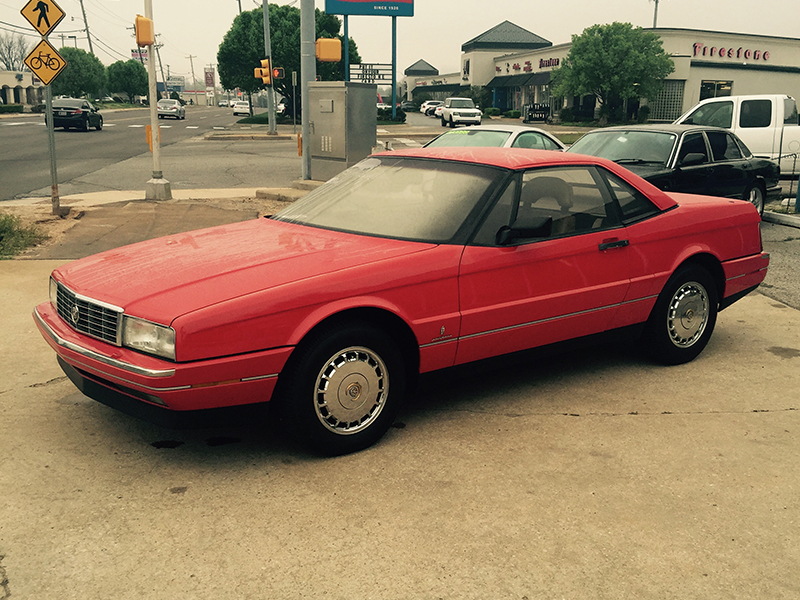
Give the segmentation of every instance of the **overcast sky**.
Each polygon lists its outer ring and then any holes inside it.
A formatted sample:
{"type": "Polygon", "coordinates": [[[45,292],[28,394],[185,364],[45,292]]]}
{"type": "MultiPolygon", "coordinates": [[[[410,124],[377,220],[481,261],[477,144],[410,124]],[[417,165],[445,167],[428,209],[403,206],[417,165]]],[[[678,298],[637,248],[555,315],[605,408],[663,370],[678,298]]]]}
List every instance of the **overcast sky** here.
{"type": "MultiPolygon", "coordinates": [[[[594,24],[620,21],[643,27],[652,27],[655,4],[652,0],[561,0],[554,2],[523,0],[414,0],[415,17],[397,17],[397,70],[400,77],[403,70],[422,58],[444,74],[460,71],[460,46],[506,19],[556,44],[569,42],[573,35],[594,24]]],[[[165,71],[189,78],[191,73],[189,55],[193,56],[195,75],[202,82],[204,67],[215,63],[217,48],[239,10],[239,0],[153,0],[155,28],[163,45],[161,56],[165,71]]],[[[796,0],[660,0],[658,4],[658,26],[768,35],[800,39],[800,14],[796,0]]],[[[134,45],[131,28],[136,14],[144,14],[144,0],[83,0],[95,53],[105,65],[130,57],[130,50],[134,45]]],[[[350,16],[349,21],[350,36],[356,41],[363,61],[371,63],[391,63],[391,17],[350,16]]],[[[68,16],[50,35],[50,42],[60,49],[63,35],[67,44],[76,44],[69,36],[78,36],[77,46],[88,51],[80,0],[54,0],[68,16]]],[[[19,13],[28,0],[0,0],[0,30],[30,33],[29,42],[38,42],[38,35],[19,13]]],[[[259,7],[262,1],[240,0],[243,11],[259,7]]],[[[316,6],[324,10],[325,0],[316,0],[316,6]]],[[[276,0],[276,4],[292,4],[291,0],[276,0]]]]}

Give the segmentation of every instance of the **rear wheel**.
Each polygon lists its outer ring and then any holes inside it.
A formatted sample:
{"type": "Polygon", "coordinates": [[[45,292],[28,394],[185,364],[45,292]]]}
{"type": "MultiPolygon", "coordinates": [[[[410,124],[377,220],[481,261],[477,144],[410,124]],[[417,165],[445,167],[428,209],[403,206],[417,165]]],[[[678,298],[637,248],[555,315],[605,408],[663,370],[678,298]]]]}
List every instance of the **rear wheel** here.
{"type": "Polygon", "coordinates": [[[642,340],[644,348],[656,361],[670,365],[681,364],[692,360],[702,352],[711,337],[716,321],[718,305],[717,291],[713,278],[707,270],[699,266],[689,265],[678,269],[668,281],[661,293],[653,309],[646,325],[642,340]]]}
{"type": "Polygon", "coordinates": [[[363,322],[352,322],[337,325],[320,331],[302,343],[288,368],[282,375],[281,387],[278,399],[280,411],[299,435],[312,449],[327,455],[341,455],[367,448],[382,437],[393,421],[405,391],[405,364],[402,354],[388,335],[363,322]]]}
{"type": "Polygon", "coordinates": [[[87,132],[89,131],[89,120],[87,116],[82,122],[81,127],[82,131],[87,132]]]}
{"type": "Polygon", "coordinates": [[[764,189],[760,183],[754,183],[750,186],[749,186],[743,197],[747,201],[753,204],[756,208],[760,216],[763,215],[765,194],[764,189]]]}

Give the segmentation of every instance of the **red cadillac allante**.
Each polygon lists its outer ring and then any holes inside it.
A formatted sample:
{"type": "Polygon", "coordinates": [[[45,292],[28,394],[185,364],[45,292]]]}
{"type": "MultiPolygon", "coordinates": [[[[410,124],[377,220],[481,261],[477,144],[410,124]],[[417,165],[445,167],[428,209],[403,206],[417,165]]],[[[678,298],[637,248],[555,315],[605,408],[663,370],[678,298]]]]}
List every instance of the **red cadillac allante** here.
{"type": "Polygon", "coordinates": [[[745,201],[662,192],[622,167],[602,159],[573,154],[497,148],[430,148],[379,154],[366,159],[272,217],[165,237],[109,251],[68,264],[51,273],[50,300],[35,307],[34,319],[68,376],[88,397],[156,422],[174,414],[271,401],[311,446],[324,453],[339,454],[362,449],[377,441],[391,425],[403,396],[418,374],[521,350],[619,329],[636,334],[655,360],[671,365],[694,359],[708,343],[719,312],[757,287],[764,280],[770,257],[762,251],[758,212],[745,201]]]}

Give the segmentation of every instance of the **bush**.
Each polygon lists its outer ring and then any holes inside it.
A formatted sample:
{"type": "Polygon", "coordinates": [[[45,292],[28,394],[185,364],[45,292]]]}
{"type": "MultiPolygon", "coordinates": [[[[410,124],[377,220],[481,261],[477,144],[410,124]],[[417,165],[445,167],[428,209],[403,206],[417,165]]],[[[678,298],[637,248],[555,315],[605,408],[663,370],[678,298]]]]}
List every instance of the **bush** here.
{"type": "Polygon", "coordinates": [[[384,122],[405,123],[406,119],[406,113],[401,109],[397,107],[396,113],[396,117],[393,121],[392,116],[392,108],[382,108],[377,110],[377,121],[384,122]]]}
{"type": "Polygon", "coordinates": [[[559,117],[561,122],[574,122],[574,112],[571,108],[567,107],[560,110],[559,117]]]}
{"type": "Polygon", "coordinates": [[[521,111],[517,110],[509,110],[503,114],[504,117],[509,118],[520,118],[521,114],[521,111]]]}
{"type": "Polygon", "coordinates": [[[9,104],[11,105],[0,104],[0,113],[23,113],[23,106],[20,104],[9,104]]]}
{"type": "Polygon", "coordinates": [[[35,245],[48,238],[36,230],[34,226],[23,227],[20,220],[17,216],[6,214],[0,214],[0,258],[7,258],[12,256],[31,246],[35,245]]]}
{"type": "Polygon", "coordinates": [[[495,116],[499,116],[502,114],[500,108],[490,107],[484,110],[484,115],[488,117],[495,116]]]}
{"type": "Polygon", "coordinates": [[[639,107],[637,115],[637,121],[640,123],[645,123],[649,119],[650,107],[646,105],[639,107]]]}

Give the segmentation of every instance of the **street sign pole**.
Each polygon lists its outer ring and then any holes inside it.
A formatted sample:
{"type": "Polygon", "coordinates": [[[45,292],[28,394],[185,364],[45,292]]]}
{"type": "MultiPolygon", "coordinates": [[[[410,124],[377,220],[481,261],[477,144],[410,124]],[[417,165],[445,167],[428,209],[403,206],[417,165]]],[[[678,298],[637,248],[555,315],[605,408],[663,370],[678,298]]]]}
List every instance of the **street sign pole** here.
{"type": "MultiPolygon", "coordinates": [[[[270,69],[273,65],[272,60],[271,47],[270,30],[268,0],[263,0],[262,6],[263,14],[263,19],[264,41],[266,58],[270,61],[270,69]]],[[[267,86],[268,114],[269,126],[268,135],[277,135],[276,126],[275,101],[273,84],[271,83],[267,86]]],[[[270,82],[274,79],[270,75],[270,82]]]]}
{"type": "Polygon", "coordinates": [[[69,213],[69,206],[64,210],[61,209],[58,185],[55,144],[52,97],[52,91],[49,84],[45,88],[46,114],[49,151],[51,179],[51,195],[52,215],[65,216],[69,213]]]}
{"type": "Polygon", "coordinates": [[[315,12],[314,0],[301,0],[301,116],[302,146],[302,179],[311,181],[310,132],[310,112],[309,83],[316,80],[315,24],[315,12]]]}
{"type": "Polygon", "coordinates": [[[69,208],[63,209],[60,206],[56,160],[51,82],[66,66],[66,62],[49,42],[48,37],[51,32],[65,17],[64,11],[52,0],[29,0],[20,11],[23,16],[41,36],[41,40],[28,55],[24,60],[25,65],[45,84],[45,96],[46,108],[45,113],[47,124],[51,179],[51,194],[52,214],[62,217],[69,213],[69,208]]]}

